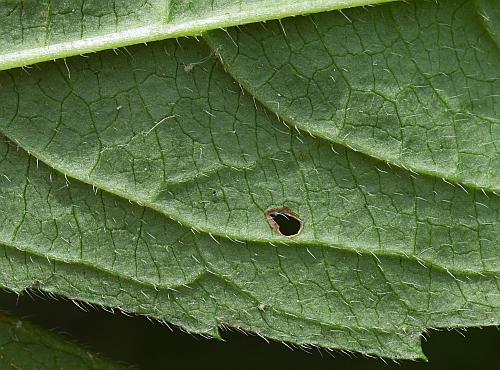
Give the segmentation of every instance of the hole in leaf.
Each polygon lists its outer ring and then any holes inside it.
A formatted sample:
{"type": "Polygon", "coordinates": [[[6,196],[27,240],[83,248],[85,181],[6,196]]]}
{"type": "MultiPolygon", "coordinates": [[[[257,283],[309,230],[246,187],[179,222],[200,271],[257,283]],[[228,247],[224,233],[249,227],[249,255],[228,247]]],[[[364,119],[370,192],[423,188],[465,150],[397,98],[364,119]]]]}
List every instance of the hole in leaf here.
{"type": "Polygon", "coordinates": [[[303,221],[299,217],[299,216],[287,208],[280,208],[276,209],[271,209],[266,212],[266,217],[271,227],[275,230],[278,235],[289,237],[293,237],[298,235],[302,230],[304,225],[303,221]]]}

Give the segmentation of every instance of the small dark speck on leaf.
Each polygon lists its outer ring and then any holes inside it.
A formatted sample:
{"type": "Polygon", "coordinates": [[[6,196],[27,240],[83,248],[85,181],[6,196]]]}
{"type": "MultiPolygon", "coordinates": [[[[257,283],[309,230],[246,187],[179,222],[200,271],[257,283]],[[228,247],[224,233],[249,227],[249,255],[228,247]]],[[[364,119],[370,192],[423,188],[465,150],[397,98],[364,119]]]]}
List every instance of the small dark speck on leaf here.
{"type": "Polygon", "coordinates": [[[275,208],[269,209],[266,213],[266,218],[269,224],[275,231],[278,235],[285,236],[290,238],[299,235],[302,231],[304,226],[304,222],[300,219],[298,215],[287,208],[275,208]]]}

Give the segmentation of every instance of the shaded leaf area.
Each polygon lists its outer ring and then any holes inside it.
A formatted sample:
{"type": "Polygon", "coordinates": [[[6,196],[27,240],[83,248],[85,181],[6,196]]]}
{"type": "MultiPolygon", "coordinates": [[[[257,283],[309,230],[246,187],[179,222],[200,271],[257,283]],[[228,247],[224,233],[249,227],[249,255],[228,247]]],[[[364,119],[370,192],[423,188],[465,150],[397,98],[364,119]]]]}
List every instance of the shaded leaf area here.
{"type": "Polygon", "coordinates": [[[499,198],[473,190],[465,191],[432,177],[412,175],[340,146],[304,135],[281,124],[226,74],[205,45],[190,39],[133,47],[120,56],[110,52],[64,62],[41,64],[28,73],[16,70],[0,74],[0,128],[9,141],[2,141],[0,169],[0,239],[2,246],[0,284],[16,291],[31,287],[172,322],[190,331],[217,336],[217,327],[225,324],[279,340],[351,350],[396,358],[422,358],[419,336],[425,328],[493,325],[499,322],[497,241],[499,198]],[[288,207],[304,221],[304,231],[292,240],[276,234],[266,222],[266,209],[288,207]]]}
{"type": "Polygon", "coordinates": [[[10,369],[36,369],[40,370],[45,369],[51,370],[52,369],[125,369],[125,366],[120,366],[104,360],[92,353],[68,341],[64,338],[56,334],[36,327],[26,321],[2,314],[0,314],[0,367],[5,370],[10,369]]]}
{"type": "Polygon", "coordinates": [[[208,40],[221,56],[226,69],[257,99],[286,122],[312,134],[346,145],[376,158],[419,173],[425,173],[473,188],[496,192],[500,190],[500,57],[500,2],[493,0],[474,1],[450,0],[435,2],[414,0],[393,3],[367,10],[360,8],[347,10],[343,13],[326,13],[268,23],[264,27],[258,24],[209,33],[208,40]]]}
{"type": "Polygon", "coordinates": [[[393,0],[319,0],[311,1],[303,0],[291,2],[287,0],[199,0],[195,1],[181,0],[141,0],[137,1],[119,0],[26,0],[22,1],[0,1],[0,69],[18,67],[34,63],[138,43],[173,37],[198,34],[206,30],[295,15],[385,2],[393,0]]]}

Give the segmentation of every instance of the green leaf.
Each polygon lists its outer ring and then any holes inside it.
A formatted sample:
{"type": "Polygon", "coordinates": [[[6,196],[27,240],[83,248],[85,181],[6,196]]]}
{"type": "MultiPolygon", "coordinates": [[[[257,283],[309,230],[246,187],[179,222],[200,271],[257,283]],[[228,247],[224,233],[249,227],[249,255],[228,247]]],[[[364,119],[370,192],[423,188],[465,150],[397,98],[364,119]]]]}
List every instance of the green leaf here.
{"type": "MultiPolygon", "coordinates": [[[[217,328],[225,324],[278,340],[357,351],[395,358],[423,358],[419,343],[421,333],[428,328],[497,325],[500,321],[499,275],[500,199],[493,190],[498,188],[498,153],[491,150],[498,126],[495,65],[480,70],[494,87],[473,89],[474,106],[489,114],[481,116],[490,131],[477,129],[480,116],[469,115],[477,150],[490,160],[488,175],[481,177],[471,170],[449,175],[447,156],[437,156],[433,171],[420,165],[429,153],[433,138],[412,142],[424,157],[392,156],[393,144],[388,135],[374,138],[363,148],[374,124],[388,134],[382,105],[377,111],[364,100],[352,104],[352,110],[366,109],[371,119],[362,121],[367,131],[353,129],[351,142],[339,141],[316,116],[329,113],[333,102],[314,105],[318,95],[295,80],[277,84],[275,93],[283,96],[279,111],[265,98],[272,87],[264,77],[269,65],[238,60],[234,55],[279,58],[279,22],[262,29],[244,28],[248,38],[234,29],[229,32],[237,46],[232,46],[218,33],[209,37],[211,48],[201,39],[170,40],[131,47],[125,52],[106,51],[87,57],[39,64],[28,72],[18,69],[0,73],[0,131],[5,137],[0,146],[0,285],[19,291],[32,286],[72,298],[146,315],[180,325],[188,331],[218,336],[217,328]],[[303,229],[293,239],[278,234],[268,223],[269,211],[286,207],[304,222],[303,229]],[[311,92],[311,109],[307,118],[300,107],[311,92]],[[246,43],[250,36],[260,42],[246,43]]],[[[392,40],[380,53],[396,50],[401,33],[384,26],[385,14],[420,14],[418,19],[439,23],[432,14],[459,13],[453,0],[438,3],[415,1],[283,21],[286,36],[281,44],[295,40],[294,23],[307,33],[310,24],[328,28],[328,21],[339,25],[331,33],[340,40],[352,37],[352,25],[376,29],[381,40],[392,40]]],[[[466,30],[479,49],[495,37],[487,30],[484,16],[481,28],[466,30]]],[[[315,65],[315,46],[306,64],[321,74],[332,65],[315,65]]],[[[447,118],[448,110],[437,104],[428,106],[429,114],[447,118]]],[[[371,79],[361,78],[369,96],[373,81],[388,72],[376,70],[371,79]]],[[[352,76],[367,74],[361,57],[351,68],[352,76]]],[[[429,31],[429,45],[448,51],[445,37],[437,43],[429,31]]],[[[431,122],[408,119],[405,124],[416,129],[431,122]]],[[[358,34],[359,43],[371,43],[372,32],[358,34]]],[[[341,85],[324,93],[334,98],[346,89],[341,85]]],[[[401,68],[413,64],[409,55],[401,54],[401,68]]],[[[467,87],[465,79],[456,78],[456,88],[467,87]]],[[[456,99],[460,111],[473,108],[456,99]]],[[[282,69],[296,64],[288,55],[282,69]]],[[[457,22],[456,28],[465,30],[466,23],[457,22]]],[[[498,5],[489,2],[491,15],[498,5]]],[[[444,118],[440,126],[452,125],[444,118]]],[[[468,16],[477,17],[476,7],[468,16]]]]}
{"type": "Polygon", "coordinates": [[[0,70],[28,65],[34,63],[107,49],[168,38],[199,34],[210,29],[280,18],[288,16],[387,2],[395,0],[297,0],[293,1],[283,0],[230,0],[143,0],[139,1],[119,0],[87,0],[83,2],[75,0],[26,0],[22,1],[0,1],[0,70]]]}
{"type": "Polygon", "coordinates": [[[0,367],[5,370],[10,369],[14,369],[18,370],[23,369],[46,369],[50,370],[55,369],[125,369],[125,366],[120,366],[104,360],[92,353],[68,341],[64,338],[57,334],[45,331],[36,327],[24,320],[18,319],[0,314],[0,367]]]}
{"type": "Polygon", "coordinates": [[[380,6],[370,10],[356,9],[347,13],[348,21],[341,15],[333,16],[328,13],[286,20],[279,25],[275,22],[266,26],[252,25],[209,34],[210,44],[219,51],[227,69],[233,77],[270,110],[288,123],[316,136],[342,144],[371,156],[409,170],[438,177],[474,188],[498,192],[500,188],[500,48],[500,7],[498,1],[448,1],[438,3],[413,1],[380,6]]]}

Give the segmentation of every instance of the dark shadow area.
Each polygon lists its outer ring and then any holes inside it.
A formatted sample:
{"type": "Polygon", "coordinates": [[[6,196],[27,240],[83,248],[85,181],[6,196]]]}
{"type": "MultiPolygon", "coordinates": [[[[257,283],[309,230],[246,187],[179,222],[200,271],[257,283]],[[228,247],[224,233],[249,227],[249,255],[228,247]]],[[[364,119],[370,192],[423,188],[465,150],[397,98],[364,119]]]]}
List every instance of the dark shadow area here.
{"type": "Polygon", "coordinates": [[[296,214],[287,208],[281,208],[277,209],[271,209],[266,212],[266,216],[271,227],[275,230],[278,235],[284,235],[282,236],[292,237],[298,235],[302,231],[303,227],[303,223],[296,214]]]}
{"type": "Polygon", "coordinates": [[[380,359],[363,358],[359,355],[348,356],[339,352],[328,353],[327,351],[314,349],[306,351],[298,348],[292,350],[284,345],[276,342],[267,343],[259,337],[232,331],[226,331],[222,333],[225,342],[206,339],[185,333],[174,327],[172,331],[167,327],[159,323],[150,321],[143,317],[130,317],[117,313],[113,314],[100,309],[85,307],[86,311],[69,301],[63,299],[55,300],[40,293],[20,296],[4,291],[0,291],[0,310],[28,319],[40,326],[65,333],[72,339],[109,358],[127,362],[139,369],[193,369],[197,368],[240,369],[263,369],[275,367],[289,370],[298,369],[362,369],[366,370],[379,369],[428,369],[451,370],[480,368],[485,369],[496,369],[498,364],[498,352],[500,348],[500,332],[497,328],[471,329],[464,331],[432,331],[423,343],[424,351],[429,359],[428,363],[421,362],[401,361],[397,364],[391,361],[386,364],[380,359]]]}
{"type": "Polygon", "coordinates": [[[279,227],[280,233],[286,236],[292,236],[297,234],[300,230],[301,226],[300,222],[296,219],[285,214],[275,214],[271,216],[276,223],[279,227]]]}

